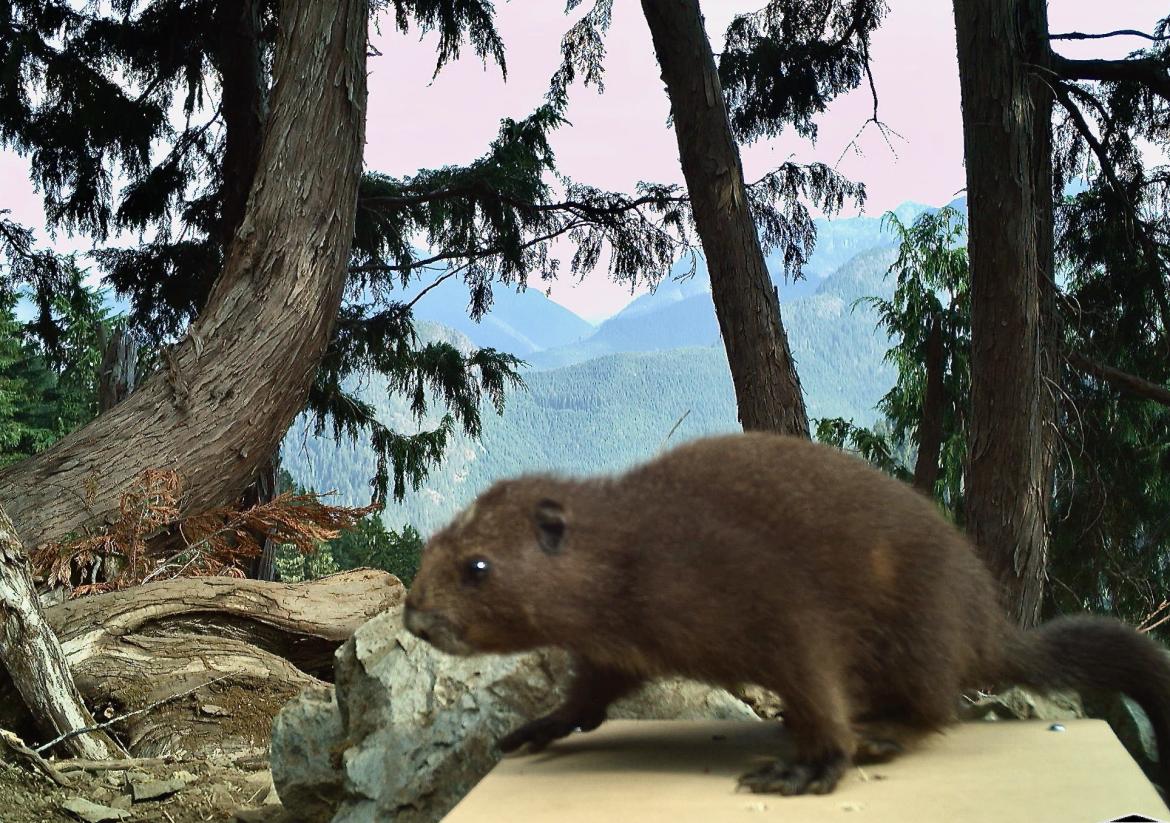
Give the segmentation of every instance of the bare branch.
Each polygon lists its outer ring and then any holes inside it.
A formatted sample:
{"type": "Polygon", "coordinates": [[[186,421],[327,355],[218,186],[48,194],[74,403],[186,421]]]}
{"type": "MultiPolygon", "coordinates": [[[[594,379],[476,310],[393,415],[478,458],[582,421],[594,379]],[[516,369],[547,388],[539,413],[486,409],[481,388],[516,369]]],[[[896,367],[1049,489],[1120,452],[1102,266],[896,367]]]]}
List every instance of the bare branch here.
{"type": "Polygon", "coordinates": [[[1052,34],[1048,38],[1052,40],[1091,40],[1102,39],[1120,36],[1130,36],[1143,38],[1155,42],[1170,40],[1170,35],[1159,36],[1132,29],[1123,29],[1102,33],[1094,33],[1072,32],[1052,34]]]}

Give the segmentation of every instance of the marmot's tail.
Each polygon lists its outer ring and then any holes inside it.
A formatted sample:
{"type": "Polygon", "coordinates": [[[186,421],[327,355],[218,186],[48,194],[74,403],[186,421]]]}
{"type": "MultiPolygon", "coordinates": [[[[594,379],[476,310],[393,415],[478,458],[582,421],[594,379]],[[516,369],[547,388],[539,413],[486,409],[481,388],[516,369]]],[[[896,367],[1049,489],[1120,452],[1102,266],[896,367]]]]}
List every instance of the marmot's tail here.
{"type": "Polygon", "coordinates": [[[1164,792],[1170,794],[1170,654],[1151,638],[1112,618],[1085,616],[1061,617],[1030,631],[1012,631],[1007,642],[1000,672],[1002,680],[1040,690],[1089,688],[1121,692],[1137,702],[1147,714],[1154,729],[1158,751],[1158,782],[1164,792]]]}

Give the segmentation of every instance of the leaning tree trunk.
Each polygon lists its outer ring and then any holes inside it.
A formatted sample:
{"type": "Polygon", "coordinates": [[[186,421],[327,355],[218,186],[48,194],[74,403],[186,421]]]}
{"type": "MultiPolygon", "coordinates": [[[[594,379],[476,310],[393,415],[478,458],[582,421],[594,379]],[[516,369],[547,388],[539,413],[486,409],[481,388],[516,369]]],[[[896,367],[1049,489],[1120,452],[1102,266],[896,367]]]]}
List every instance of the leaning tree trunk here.
{"type": "MultiPolygon", "coordinates": [[[[228,248],[243,220],[248,197],[259,165],[263,131],[268,105],[268,84],[261,41],[263,0],[218,0],[216,13],[219,30],[219,43],[214,56],[221,79],[224,126],[224,152],[222,172],[220,236],[223,247],[228,248]]],[[[244,491],[238,503],[241,509],[270,502],[275,498],[279,452],[278,448],[260,468],[254,481],[244,491]]],[[[257,532],[252,536],[264,549],[249,565],[248,575],[254,579],[271,580],[274,576],[275,542],[264,533],[257,532]]]]}
{"type": "Polygon", "coordinates": [[[1052,277],[1051,98],[1038,72],[1048,59],[1046,0],[954,0],[962,99],[969,210],[969,250],[972,306],[971,411],[966,489],[966,525],[1002,585],[1006,607],[1023,626],[1038,621],[1045,580],[1052,463],[1050,450],[1053,407],[1046,381],[1044,336],[1051,331],[1049,290],[1052,277]]]}
{"type": "Polygon", "coordinates": [[[176,469],[188,484],[187,509],[198,510],[235,500],[275,449],[304,402],[339,309],[355,215],[363,145],[366,92],[367,3],[361,0],[326,3],[284,0],[271,103],[259,166],[246,214],[206,306],[182,343],[166,356],[163,370],[120,404],[46,452],[0,472],[0,496],[29,548],[115,516],[121,496],[145,467],[176,469]]]}
{"type": "Polygon", "coordinates": [[[802,392],[780,317],[778,297],[767,270],[756,228],[748,206],[738,147],[732,133],[716,65],[697,0],[641,0],[671,104],[683,173],[689,190],[696,226],[707,259],[715,307],[735,386],[740,420],[745,430],[767,430],[809,436],[809,427],[802,392]]]}
{"type": "Polygon", "coordinates": [[[220,236],[224,248],[228,248],[244,218],[248,197],[259,166],[264,124],[267,114],[267,80],[261,45],[261,22],[263,0],[217,0],[216,15],[220,36],[215,56],[221,79],[225,142],[222,175],[220,236]]]}
{"type": "MultiPolygon", "coordinates": [[[[31,577],[27,558],[9,519],[0,505],[0,661],[36,722],[40,732],[55,740],[65,733],[93,726],[94,721],[77,690],[64,654],[56,636],[45,619],[31,577]]],[[[119,751],[118,745],[100,731],[73,736],[63,743],[64,748],[77,756],[93,759],[104,759],[119,751]]]]}

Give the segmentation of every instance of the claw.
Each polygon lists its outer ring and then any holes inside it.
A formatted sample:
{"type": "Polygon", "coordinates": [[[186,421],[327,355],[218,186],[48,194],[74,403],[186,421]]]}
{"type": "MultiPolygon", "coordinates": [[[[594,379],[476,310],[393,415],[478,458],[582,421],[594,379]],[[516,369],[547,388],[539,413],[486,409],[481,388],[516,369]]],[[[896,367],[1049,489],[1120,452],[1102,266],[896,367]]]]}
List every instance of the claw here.
{"type": "Polygon", "coordinates": [[[740,777],[738,785],[755,793],[775,793],[787,796],[806,794],[826,794],[832,792],[845,770],[845,758],[838,755],[821,761],[811,762],[777,760],[764,765],[740,777]]]}

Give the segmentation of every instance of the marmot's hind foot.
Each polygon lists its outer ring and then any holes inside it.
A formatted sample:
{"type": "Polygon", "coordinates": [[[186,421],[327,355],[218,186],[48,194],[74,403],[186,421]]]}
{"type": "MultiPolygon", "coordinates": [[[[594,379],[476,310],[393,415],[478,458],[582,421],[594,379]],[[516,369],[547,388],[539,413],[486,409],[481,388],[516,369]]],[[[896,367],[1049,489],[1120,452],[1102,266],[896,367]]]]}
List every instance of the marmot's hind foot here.
{"type": "Polygon", "coordinates": [[[847,761],[843,755],[837,755],[826,759],[812,762],[777,760],[764,765],[740,777],[738,785],[755,793],[772,793],[787,796],[806,794],[827,794],[833,791],[846,769],[847,761]]]}

